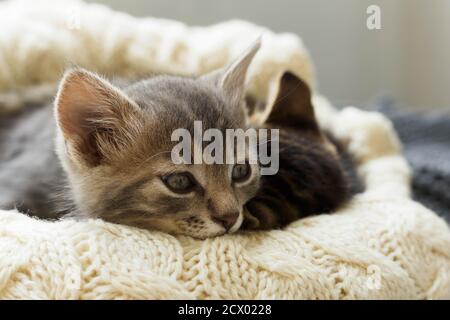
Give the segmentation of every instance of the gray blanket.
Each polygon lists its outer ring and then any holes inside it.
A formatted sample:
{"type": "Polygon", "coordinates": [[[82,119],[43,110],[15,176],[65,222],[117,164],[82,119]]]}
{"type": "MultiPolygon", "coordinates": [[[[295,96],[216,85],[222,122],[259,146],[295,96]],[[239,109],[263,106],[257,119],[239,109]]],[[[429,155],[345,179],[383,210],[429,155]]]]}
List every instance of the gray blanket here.
{"type": "Polygon", "coordinates": [[[380,104],[376,109],[382,112],[392,120],[394,125],[403,144],[405,156],[412,167],[414,173],[412,189],[414,198],[421,203],[443,217],[450,223],[450,111],[434,111],[425,113],[411,112],[406,112],[386,102],[380,104]]]}

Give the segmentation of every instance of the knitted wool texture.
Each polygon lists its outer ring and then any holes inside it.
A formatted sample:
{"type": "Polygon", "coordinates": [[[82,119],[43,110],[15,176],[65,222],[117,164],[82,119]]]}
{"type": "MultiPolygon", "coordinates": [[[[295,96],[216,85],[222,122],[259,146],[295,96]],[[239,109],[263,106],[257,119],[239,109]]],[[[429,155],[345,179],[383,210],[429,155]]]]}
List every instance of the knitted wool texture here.
{"type": "MultiPolygon", "coordinates": [[[[199,298],[240,299],[265,298],[287,299],[410,298],[450,298],[450,231],[444,221],[409,197],[410,169],[401,154],[400,145],[390,122],[380,114],[366,112],[350,107],[338,112],[323,98],[315,96],[315,104],[320,123],[348,147],[357,160],[359,172],[366,185],[366,191],[335,213],[300,220],[283,229],[265,232],[243,232],[202,241],[92,220],[80,222],[65,220],[54,222],[36,220],[14,211],[0,211],[0,299],[132,299],[199,298]]],[[[263,46],[250,70],[250,95],[265,98],[270,81],[284,68],[288,68],[313,83],[311,62],[299,38],[288,34],[276,35],[265,29],[242,22],[230,22],[207,28],[188,28],[180,23],[154,19],[138,19],[112,11],[104,7],[74,1],[40,2],[32,6],[16,1],[0,3],[0,89],[10,89],[56,81],[68,59],[87,68],[109,74],[131,75],[143,72],[167,72],[187,74],[200,74],[225,64],[255,38],[263,33],[263,46]],[[79,28],[70,29],[66,27],[68,10],[79,11],[81,19],[79,28]]]]}

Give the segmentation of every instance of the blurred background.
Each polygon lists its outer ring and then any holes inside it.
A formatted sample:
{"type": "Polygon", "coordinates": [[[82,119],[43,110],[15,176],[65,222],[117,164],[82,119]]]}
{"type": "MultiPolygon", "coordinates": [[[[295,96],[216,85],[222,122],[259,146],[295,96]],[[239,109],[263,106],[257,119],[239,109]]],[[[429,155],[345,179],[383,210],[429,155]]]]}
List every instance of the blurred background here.
{"type": "Polygon", "coordinates": [[[367,106],[380,97],[387,97],[393,100],[399,105],[415,110],[434,109],[450,109],[450,0],[341,0],[337,1],[323,0],[235,0],[220,1],[200,0],[130,0],[126,1],[114,0],[96,0],[88,1],[106,4],[115,9],[127,12],[136,16],[152,16],[179,20],[190,25],[207,25],[230,19],[244,19],[267,27],[277,32],[292,32],[301,36],[310,52],[316,67],[319,90],[337,105],[367,106]],[[381,10],[381,29],[369,30],[365,24],[369,15],[365,12],[370,5],[378,5],[381,10]]]}

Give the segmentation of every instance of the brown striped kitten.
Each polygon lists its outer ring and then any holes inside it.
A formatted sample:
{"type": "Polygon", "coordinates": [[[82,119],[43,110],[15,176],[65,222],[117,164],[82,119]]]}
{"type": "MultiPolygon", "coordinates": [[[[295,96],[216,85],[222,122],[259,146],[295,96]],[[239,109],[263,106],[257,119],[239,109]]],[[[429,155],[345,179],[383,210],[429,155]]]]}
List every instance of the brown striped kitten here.
{"type": "Polygon", "coordinates": [[[361,190],[361,186],[359,181],[351,158],[339,144],[330,136],[321,131],[316,120],[309,87],[306,83],[291,73],[286,71],[280,79],[278,90],[267,117],[262,126],[266,128],[279,128],[279,172],[274,175],[261,176],[261,185],[257,195],[246,204],[243,229],[270,229],[283,227],[298,219],[312,215],[331,212],[347,202],[353,194],[361,190]]]}

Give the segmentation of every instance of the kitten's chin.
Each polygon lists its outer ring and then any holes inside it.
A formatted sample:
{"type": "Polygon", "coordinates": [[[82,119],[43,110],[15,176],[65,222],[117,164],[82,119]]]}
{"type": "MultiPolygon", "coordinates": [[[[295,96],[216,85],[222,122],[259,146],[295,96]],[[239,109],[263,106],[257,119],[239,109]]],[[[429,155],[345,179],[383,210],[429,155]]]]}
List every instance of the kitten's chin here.
{"type": "Polygon", "coordinates": [[[227,233],[225,229],[224,228],[220,228],[221,230],[214,231],[210,230],[192,230],[194,231],[184,230],[177,233],[178,235],[189,236],[196,239],[200,240],[204,240],[210,238],[218,237],[226,234],[227,233]]]}
{"type": "Polygon", "coordinates": [[[221,226],[215,224],[211,224],[206,228],[199,229],[181,228],[176,233],[177,235],[188,236],[196,239],[203,240],[210,238],[218,237],[223,235],[227,233],[226,229],[221,226]]]}
{"type": "Polygon", "coordinates": [[[191,234],[187,236],[189,236],[196,239],[200,240],[204,240],[213,238],[221,236],[226,234],[226,232],[224,230],[223,232],[212,234],[201,235],[197,234],[191,234]]]}

